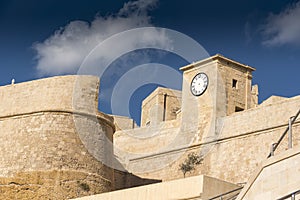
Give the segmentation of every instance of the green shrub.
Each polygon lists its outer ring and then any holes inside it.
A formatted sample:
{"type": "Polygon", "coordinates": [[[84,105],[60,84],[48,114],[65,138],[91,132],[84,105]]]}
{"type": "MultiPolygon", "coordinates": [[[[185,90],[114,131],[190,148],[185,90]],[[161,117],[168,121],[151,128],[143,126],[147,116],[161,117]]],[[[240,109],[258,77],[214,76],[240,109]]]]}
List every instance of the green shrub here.
{"type": "Polygon", "coordinates": [[[187,158],[186,158],[184,162],[179,165],[179,168],[182,172],[185,178],[186,173],[195,170],[195,166],[201,164],[203,160],[204,159],[200,157],[200,156],[193,152],[194,153],[189,153],[187,158]]]}

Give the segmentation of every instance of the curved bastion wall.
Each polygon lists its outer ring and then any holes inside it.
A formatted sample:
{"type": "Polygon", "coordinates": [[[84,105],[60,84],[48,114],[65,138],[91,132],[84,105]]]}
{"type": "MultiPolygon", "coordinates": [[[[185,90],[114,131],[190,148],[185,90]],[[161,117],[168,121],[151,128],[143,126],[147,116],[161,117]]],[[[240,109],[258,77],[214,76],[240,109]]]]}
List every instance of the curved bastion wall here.
{"type": "Polygon", "coordinates": [[[65,199],[111,191],[113,187],[113,170],[104,164],[109,164],[113,151],[111,146],[114,129],[113,118],[98,111],[98,100],[99,78],[91,76],[62,76],[43,79],[0,87],[0,187],[1,198],[10,199],[65,199]]]}

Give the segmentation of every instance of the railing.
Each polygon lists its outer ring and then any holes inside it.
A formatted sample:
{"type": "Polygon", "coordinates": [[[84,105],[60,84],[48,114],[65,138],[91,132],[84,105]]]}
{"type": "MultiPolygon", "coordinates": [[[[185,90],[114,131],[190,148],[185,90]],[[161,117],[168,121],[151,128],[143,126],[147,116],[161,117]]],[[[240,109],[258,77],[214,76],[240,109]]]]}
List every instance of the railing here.
{"type": "Polygon", "coordinates": [[[295,200],[296,195],[300,194],[300,190],[296,191],[285,196],[278,199],[276,200],[287,200],[289,197],[291,200],[295,200]]]}
{"type": "Polygon", "coordinates": [[[236,189],[235,189],[222,194],[209,199],[207,200],[226,200],[224,199],[228,200],[232,200],[236,199],[237,195],[238,197],[239,192],[235,194],[233,194],[233,196],[228,197],[224,197],[240,190],[242,190],[243,187],[241,187],[236,189]]]}
{"type": "Polygon", "coordinates": [[[274,154],[274,153],[277,148],[287,133],[288,133],[288,148],[292,148],[292,126],[298,117],[300,113],[300,109],[295,116],[291,117],[290,117],[288,126],[284,132],[281,136],[277,143],[272,144],[271,147],[270,154],[269,152],[268,158],[275,155],[274,154]]]}

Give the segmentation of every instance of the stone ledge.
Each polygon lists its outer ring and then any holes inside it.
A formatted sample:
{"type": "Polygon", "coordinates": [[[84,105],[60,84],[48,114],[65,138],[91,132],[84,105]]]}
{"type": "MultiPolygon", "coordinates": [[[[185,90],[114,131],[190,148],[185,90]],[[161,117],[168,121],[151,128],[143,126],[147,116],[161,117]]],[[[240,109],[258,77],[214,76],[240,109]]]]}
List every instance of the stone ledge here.
{"type": "Polygon", "coordinates": [[[1,116],[0,114],[0,121],[1,119],[12,118],[16,118],[25,116],[30,115],[35,115],[47,113],[64,113],[68,114],[85,116],[90,117],[95,117],[98,119],[102,119],[106,124],[110,126],[115,130],[115,127],[113,117],[105,114],[98,111],[96,114],[85,112],[72,110],[64,109],[49,109],[47,110],[41,110],[30,112],[25,112],[16,114],[1,116]]]}

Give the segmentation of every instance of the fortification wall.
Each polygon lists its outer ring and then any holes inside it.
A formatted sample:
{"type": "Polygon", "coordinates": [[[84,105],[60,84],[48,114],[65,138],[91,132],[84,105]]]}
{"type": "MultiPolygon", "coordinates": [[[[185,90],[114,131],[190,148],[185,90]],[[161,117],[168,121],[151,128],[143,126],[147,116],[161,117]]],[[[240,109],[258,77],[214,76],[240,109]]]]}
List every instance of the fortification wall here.
{"type": "Polygon", "coordinates": [[[125,153],[143,154],[147,154],[160,151],[165,148],[170,144],[177,138],[180,137],[179,120],[172,120],[170,121],[162,122],[155,126],[137,128],[129,130],[124,130],[116,131],[114,135],[115,152],[123,151],[125,153]]]}
{"type": "Polygon", "coordinates": [[[134,120],[128,117],[115,115],[112,115],[112,116],[114,119],[114,123],[116,130],[117,131],[121,130],[125,130],[139,128],[139,127],[134,120]]]}
{"type": "Polygon", "coordinates": [[[31,113],[39,111],[57,110],[64,111],[80,111],[94,114],[97,110],[97,106],[98,102],[96,100],[99,88],[99,82],[98,78],[90,76],[83,76],[80,78],[77,76],[59,76],[20,83],[11,85],[1,86],[0,89],[0,116],[4,116],[6,117],[20,114],[31,113]],[[73,105],[73,100],[78,102],[73,105]]]}
{"type": "MultiPolygon", "coordinates": [[[[219,119],[218,124],[219,135],[211,141],[202,142],[185,147],[187,148],[169,149],[172,151],[161,152],[150,155],[129,159],[128,164],[128,170],[134,172],[137,168],[140,172],[136,174],[144,178],[161,179],[165,181],[184,177],[179,169],[179,165],[187,158],[188,153],[195,152],[202,154],[204,157],[203,164],[197,166],[196,170],[186,176],[203,174],[230,182],[239,183],[247,182],[249,177],[260,163],[265,160],[269,153],[271,144],[277,141],[286,128],[290,117],[296,114],[300,107],[300,96],[268,104],[259,106],[255,108],[233,114],[230,116],[219,119]],[[163,168],[149,171],[149,166],[162,165],[162,163],[166,163],[163,168]],[[168,162],[174,158],[177,159],[173,162],[168,162]]],[[[293,141],[295,146],[299,146],[300,136],[296,133],[300,132],[300,120],[298,119],[293,127],[293,141]]],[[[286,137],[275,153],[278,153],[286,150],[288,146],[286,137]]],[[[148,152],[152,152],[156,149],[148,149],[148,152]]],[[[185,135],[188,134],[183,132],[179,134],[185,135]]],[[[145,141],[143,146],[148,146],[145,141]]],[[[131,148],[131,151],[134,152],[135,148],[131,148]]],[[[160,140],[158,144],[164,142],[160,140]]],[[[172,133],[165,133],[166,135],[172,133]]]]}
{"type": "Polygon", "coordinates": [[[0,131],[1,135],[0,142],[0,184],[1,198],[8,199],[16,198],[21,199],[64,199],[110,191],[113,189],[113,170],[103,164],[101,158],[108,159],[112,154],[112,146],[106,143],[112,142],[112,136],[114,131],[113,118],[97,111],[99,82],[98,77],[84,76],[65,76],[44,79],[0,87],[0,131]]]}
{"type": "Polygon", "coordinates": [[[261,199],[299,199],[300,193],[296,194],[294,198],[291,197],[291,194],[299,190],[300,180],[300,167],[299,163],[300,157],[300,147],[296,147],[285,152],[275,156],[262,163],[257,169],[251,176],[250,180],[240,193],[237,199],[240,200],[261,199]],[[285,197],[283,196],[290,196],[290,197],[285,197]]]}
{"type": "MultiPolygon", "coordinates": [[[[209,175],[213,175],[221,179],[237,183],[238,182],[246,182],[251,174],[261,162],[265,160],[269,153],[271,144],[276,143],[288,125],[289,118],[297,113],[300,108],[300,96],[288,99],[264,106],[264,105],[240,113],[236,113],[228,117],[224,118],[223,128],[221,129],[221,133],[217,142],[213,147],[211,151],[204,160],[207,164],[203,165],[203,171],[209,175]],[[223,170],[225,165],[225,170],[223,170]]],[[[293,128],[295,134],[293,136],[294,145],[299,145],[300,135],[296,133],[300,132],[300,121],[299,118],[293,128]]],[[[286,136],[276,153],[281,152],[287,149],[287,138],[286,136]]]]}

